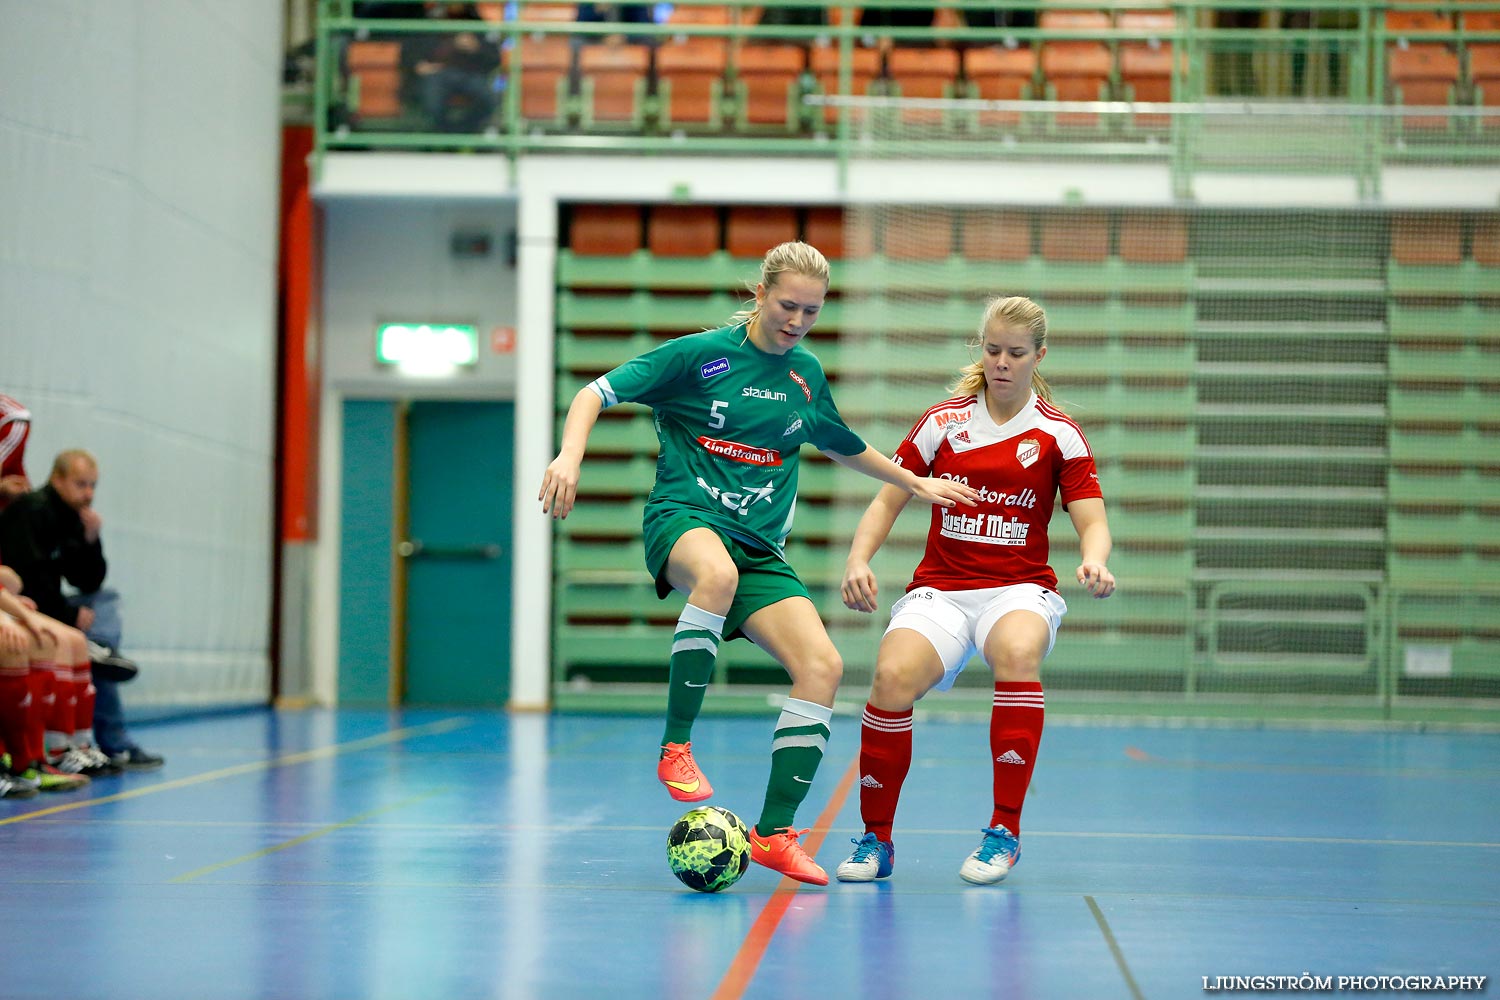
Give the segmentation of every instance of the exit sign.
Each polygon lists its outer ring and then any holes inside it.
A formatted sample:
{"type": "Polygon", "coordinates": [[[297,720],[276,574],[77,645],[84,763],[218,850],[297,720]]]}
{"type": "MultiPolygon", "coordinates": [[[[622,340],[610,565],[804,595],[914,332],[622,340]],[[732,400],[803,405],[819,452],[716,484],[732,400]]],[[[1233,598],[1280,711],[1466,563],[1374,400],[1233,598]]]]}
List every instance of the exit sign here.
{"type": "Polygon", "coordinates": [[[376,359],[380,363],[427,370],[476,365],[478,358],[478,329],[474,325],[431,323],[387,323],[377,327],[376,359]]]}

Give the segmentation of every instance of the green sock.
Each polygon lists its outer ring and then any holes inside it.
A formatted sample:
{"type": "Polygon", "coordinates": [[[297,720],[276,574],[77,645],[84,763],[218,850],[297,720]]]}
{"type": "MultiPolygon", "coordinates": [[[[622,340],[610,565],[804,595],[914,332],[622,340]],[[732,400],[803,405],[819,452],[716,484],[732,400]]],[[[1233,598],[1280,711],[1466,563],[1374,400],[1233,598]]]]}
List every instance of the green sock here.
{"type": "Polygon", "coordinates": [[[667,716],[662,743],[687,743],[690,738],[692,725],[700,712],[707,686],[713,674],[718,645],[721,639],[725,618],[687,603],[677,623],[670,662],[667,716]]]}
{"type": "Polygon", "coordinates": [[[830,733],[832,709],[799,699],[788,698],[776,725],[773,742],[771,771],[762,812],[755,829],[762,836],[769,836],[779,829],[791,827],[797,810],[807,794],[824,755],[830,733]]]}

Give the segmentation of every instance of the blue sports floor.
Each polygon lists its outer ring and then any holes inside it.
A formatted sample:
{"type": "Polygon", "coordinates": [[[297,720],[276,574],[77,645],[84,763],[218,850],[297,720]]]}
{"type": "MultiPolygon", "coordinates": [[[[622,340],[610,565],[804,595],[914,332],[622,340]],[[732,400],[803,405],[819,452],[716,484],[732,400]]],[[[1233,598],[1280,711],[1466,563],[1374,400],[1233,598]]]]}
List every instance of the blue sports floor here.
{"type": "MultiPolygon", "coordinates": [[[[710,897],[681,888],[664,864],[664,833],[682,809],[654,781],[656,718],[425,712],[266,712],[153,725],[137,735],[169,760],[161,772],[100,779],[85,793],[0,802],[0,886],[11,942],[0,962],[0,998],[58,1000],[634,998],[1165,998],[1204,997],[1204,976],[1492,976],[1500,974],[1500,736],[1486,733],[1088,726],[1049,721],[1025,819],[1023,859],[1003,885],[970,887],[956,873],[988,817],[987,722],[918,719],[915,761],[897,823],[895,878],[869,885],[798,886],[756,866],[730,891],[710,897]]],[[[773,712],[762,718],[703,718],[695,735],[696,757],[720,793],[714,800],[753,822],[763,793],[773,712]]],[[[832,871],[857,833],[857,717],[838,715],[830,753],[800,817],[819,861],[832,871]]]]}

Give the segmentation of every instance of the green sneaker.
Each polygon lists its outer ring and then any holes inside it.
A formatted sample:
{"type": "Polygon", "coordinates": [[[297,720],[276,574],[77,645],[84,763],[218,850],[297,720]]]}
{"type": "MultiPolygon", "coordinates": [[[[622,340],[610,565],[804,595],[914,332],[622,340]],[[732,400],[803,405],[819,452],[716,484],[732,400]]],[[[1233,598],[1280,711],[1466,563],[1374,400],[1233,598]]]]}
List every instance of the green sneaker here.
{"type": "Polygon", "coordinates": [[[90,778],[85,775],[64,773],[49,764],[41,764],[30,767],[19,776],[35,783],[41,792],[60,792],[80,790],[90,784],[90,778]]]}

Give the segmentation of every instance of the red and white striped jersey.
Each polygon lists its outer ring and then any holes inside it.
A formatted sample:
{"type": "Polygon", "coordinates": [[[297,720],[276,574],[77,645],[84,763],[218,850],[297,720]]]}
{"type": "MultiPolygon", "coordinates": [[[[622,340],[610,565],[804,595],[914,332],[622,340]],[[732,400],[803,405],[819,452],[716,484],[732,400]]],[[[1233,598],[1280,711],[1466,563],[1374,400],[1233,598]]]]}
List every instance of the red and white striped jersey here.
{"type": "Polygon", "coordinates": [[[0,395],[0,476],[23,475],[25,446],[30,426],[30,412],[20,403],[7,395],[0,395]]]}
{"type": "Polygon", "coordinates": [[[1082,431],[1071,419],[1033,394],[1019,414],[998,426],[977,396],[950,398],[926,410],[897,450],[895,461],[920,476],[935,476],[965,483],[979,492],[978,507],[933,505],[925,553],[907,590],[926,585],[941,590],[975,590],[1030,582],[1056,591],[1058,581],[1048,562],[1048,526],[1059,491],[1065,507],[1074,500],[1102,497],[1094,461],[1082,431]]]}

